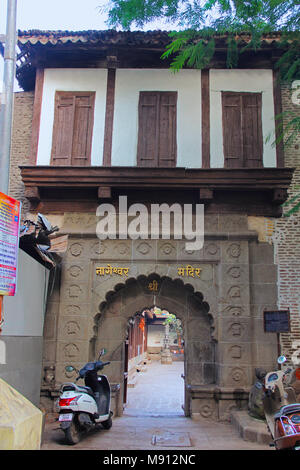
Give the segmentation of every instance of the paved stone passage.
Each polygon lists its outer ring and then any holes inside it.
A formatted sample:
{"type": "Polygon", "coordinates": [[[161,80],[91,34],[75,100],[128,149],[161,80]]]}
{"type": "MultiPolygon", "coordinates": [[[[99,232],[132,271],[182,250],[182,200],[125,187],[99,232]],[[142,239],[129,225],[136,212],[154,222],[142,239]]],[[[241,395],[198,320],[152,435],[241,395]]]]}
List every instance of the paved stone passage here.
{"type": "Polygon", "coordinates": [[[84,436],[80,442],[76,445],[72,446],[65,444],[63,432],[59,428],[58,422],[48,421],[46,424],[43,442],[41,450],[128,450],[150,450],[154,451],[165,450],[172,450],[180,452],[184,450],[194,451],[201,450],[275,450],[269,446],[245,441],[241,439],[236,431],[230,423],[215,423],[205,420],[194,421],[183,416],[165,417],[140,417],[125,416],[114,418],[112,427],[109,431],[100,428],[84,436]],[[188,447],[171,445],[167,446],[153,445],[153,436],[164,436],[167,432],[171,434],[182,433],[187,433],[191,443],[188,447]]]}
{"type": "Polygon", "coordinates": [[[124,415],[129,416],[183,416],[183,411],[182,406],[184,402],[184,381],[180,374],[184,374],[184,363],[181,361],[175,361],[171,364],[161,364],[160,361],[153,361],[147,365],[146,372],[139,372],[137,378],[137,382],[134,388],[128,388],[127,402],[124,411],[124,415]]]}

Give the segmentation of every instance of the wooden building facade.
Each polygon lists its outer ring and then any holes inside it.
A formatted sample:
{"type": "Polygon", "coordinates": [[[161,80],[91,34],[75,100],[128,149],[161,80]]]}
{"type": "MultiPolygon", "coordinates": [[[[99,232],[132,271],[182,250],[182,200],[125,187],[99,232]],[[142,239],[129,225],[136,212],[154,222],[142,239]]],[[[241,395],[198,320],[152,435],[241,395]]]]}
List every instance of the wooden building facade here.
{"type": "MultiPolygon", "coordinates": [[[[185,414],[194,418],[198,415],[227,420],[232,408],[247,406],[248,393],[254,379],[254,367],[273,368],[277,352],[277,337],[263,331],[263,310],[277,308],[277,268],[272,245],[262,240],[256,224],[259,220],[280,218],[294,170],[284,165],[284,150],[282,145],[273,146],[267,135],[276,134],[275,116],[281,111],[281,92],[274,65],[278,57],[277,34],[269,34],[260,50],[244,52],[236,69],[226,69],[225,38],[218,37],[215,54],[208,68],[201,70],[184,69],[176,74],[170,73],[168,61],[161,61],[161,55],[170,38],[166,32],[66,31],[19,31],[18,43],[21,50],[17,70],[17,79],[26,92],[34,91],[31,148],[26,164],[20,165],[24,193],[32,213],[43,212],[69,235],[69,246],[48,305],[45,321],[44,350],[44,371],[54,370],[53,379],[42,383],[42,400],[50,406],[62,382],[70,379],[63,367],[71,361],[78,365],[93,358],[97,349],[106,347],[111,364],[108,370],[109,379],[125,390],[126,341],[131,332],[129,318],[154,304],[176,315],[182,322],[185,351],[185,414]],[[123,238],[121,234],[103,241],[97,237],[97,207],[104,202],[117,208],[120,195],[126,195],[129,204],[180,204],[204,204],[204,246],[199,250],[186,250],[184,241],[171,234],[170,239],[145,237],[138,239],[123,238]],[[193,269],[181,274],[187,265],[193,269]]],[[[117,414],[122,414],[122,403],[116,403],[117,414]]],[[[249,39],[246,35],[242,38],[245,45],[249,39]]]]}

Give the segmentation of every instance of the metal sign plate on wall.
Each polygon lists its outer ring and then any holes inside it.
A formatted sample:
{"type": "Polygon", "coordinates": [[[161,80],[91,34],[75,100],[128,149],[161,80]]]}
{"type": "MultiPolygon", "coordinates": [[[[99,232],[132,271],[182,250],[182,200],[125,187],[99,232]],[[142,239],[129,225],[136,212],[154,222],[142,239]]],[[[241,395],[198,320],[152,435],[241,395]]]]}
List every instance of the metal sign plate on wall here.
{"type": "Polygon", "coordinates": [[[278,311],[264,311],[264,331],[274,333],[282,333],[290,331],[290,314],[289,310],[282,310],[278,311]]]}

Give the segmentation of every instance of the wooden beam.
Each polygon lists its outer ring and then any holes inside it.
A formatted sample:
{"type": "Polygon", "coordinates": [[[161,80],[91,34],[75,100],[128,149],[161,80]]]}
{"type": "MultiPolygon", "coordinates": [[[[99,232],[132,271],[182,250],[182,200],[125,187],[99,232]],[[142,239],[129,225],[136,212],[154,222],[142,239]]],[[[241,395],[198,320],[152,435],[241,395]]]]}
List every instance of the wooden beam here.
{"type": "Polygon", "coordinates": [[[200,188],[199,191],[199,199],[202,200],[212,200],[214,196],[213,190],[206,188],[200,188]]]}
{"type": "Polygon", "coordinates": [[[116,70],[109,67],[107,77],[107,86],[106,105],[105,126],[104,137],[103,160],[103,166],[111,166],[112,139],[113,135],[113,127],[114,111],[115,89],[116,70]]]}
{"type": "MultiPolygon", "coordinates": [[[[275,136],[276,140],[279,138],[282,131],[282,117],[277,117],[281,115],[282,111],[281,85],[280,80],[279,72],[274,70],[273,71],[273,90],[274,104],[275,126],[275,136]]],[[[284,149],[283,142],[282,140],[276,143],[276,151],[277,167],[284,167],[284,149]]]]}
{"type": "Polygon", "coordinates": [[[178,190],[206,189],[217,190],[228,190],[233,191],[237,190],[248,191],[282,189],[287,189],[290,185],[294,170],[293,168],[219,168],[204,169],[168,168],[119,167],[93,167],[39,166],[20,166],[22,179],[25,187],[54,188],[96,188],[100,187],[154,189],[160,188],[178,190]]]}
{"type": "Polygon", "coordinates": [[[202,168],[210,168],[210,93],[209,70],[207,69],[201,71],[201,92],[202,114],[202,168]]]}
{"type": "Polygon", "coordinates": [[[38,68],[36,71],[36,75],[35,92],[34,101],[33,116],[32,127],[31,148],[31,152],[29,160],[32,165],[35,165],[37,161],[38,145],[39,141],[40,125],[41,112],[42,104],[43,88],[44,80],[44,69],[38,68]]]}
{"type": "Polygon", "coordinates": [[[112,196],[111,187],[98,187],[98,198],[101,199],[110,199],[112,196]]]}
{"type": "Polygon", "coordinates": [[[116,69],[118,66],[119,65],[117,55],[116,55],[112,52],[109,56],[108,54],[106,58],[107,62],[107,68],[110,69],[116,69]]]}
{"type": "Polygon", "coordinates": [[[288,192],[287,189],[274,189],[273,192],[273,202],[278,204],[282,204],[283,203],[287,200],[288,196],[288,192]]]}

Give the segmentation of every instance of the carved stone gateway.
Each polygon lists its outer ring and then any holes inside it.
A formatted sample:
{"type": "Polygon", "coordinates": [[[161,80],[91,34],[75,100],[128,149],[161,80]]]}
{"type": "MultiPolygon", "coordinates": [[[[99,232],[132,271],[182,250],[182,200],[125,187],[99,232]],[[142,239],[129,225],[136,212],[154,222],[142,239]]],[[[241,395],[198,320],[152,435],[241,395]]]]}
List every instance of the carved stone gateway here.
{"type": "Polygon", "coordinates": [[[121,415],[123,411],[122,400],[125,357],[124,343],[127,335],[129,319],[138,312],[155,305],[166,309],[177,316],[182,322],[185,347],[184,363],[185,397],[184,410],[186,416],[224,420],[228,419],[232,408],[247,408],[249,392],[255,377],[255,368],[260,367],[271,370],[277,353],[276,335],[263,333],[263,310],[276,308],[277,288],[274,274],[276,267],[273,262],[273,246],[258,242],[257,233],[248,229],[247,215],[216,215],[206,216],[205,246],[199,251],[185,251],[185,240],[98,240],[95,235],[96,217],[92,214],[73,213],[64,215],[64,225],[62,231],[69,233],[69,247],[63,259],[60,275],[56,280],[48,306],[45,322],[44,345],[44,380],[42,384],[42,402],[48,408],[58,393],[60,383],[75,379],[73,375],[65,372],[65,366],[70,363],[79,369],[86,361],[93,360],[99,350],[104,347],[107,351],[106,359],[112,363],[105,369],[111,384],[120,384],[120,394],[113,393],[113,403],[115,415],[121,415]]]}

